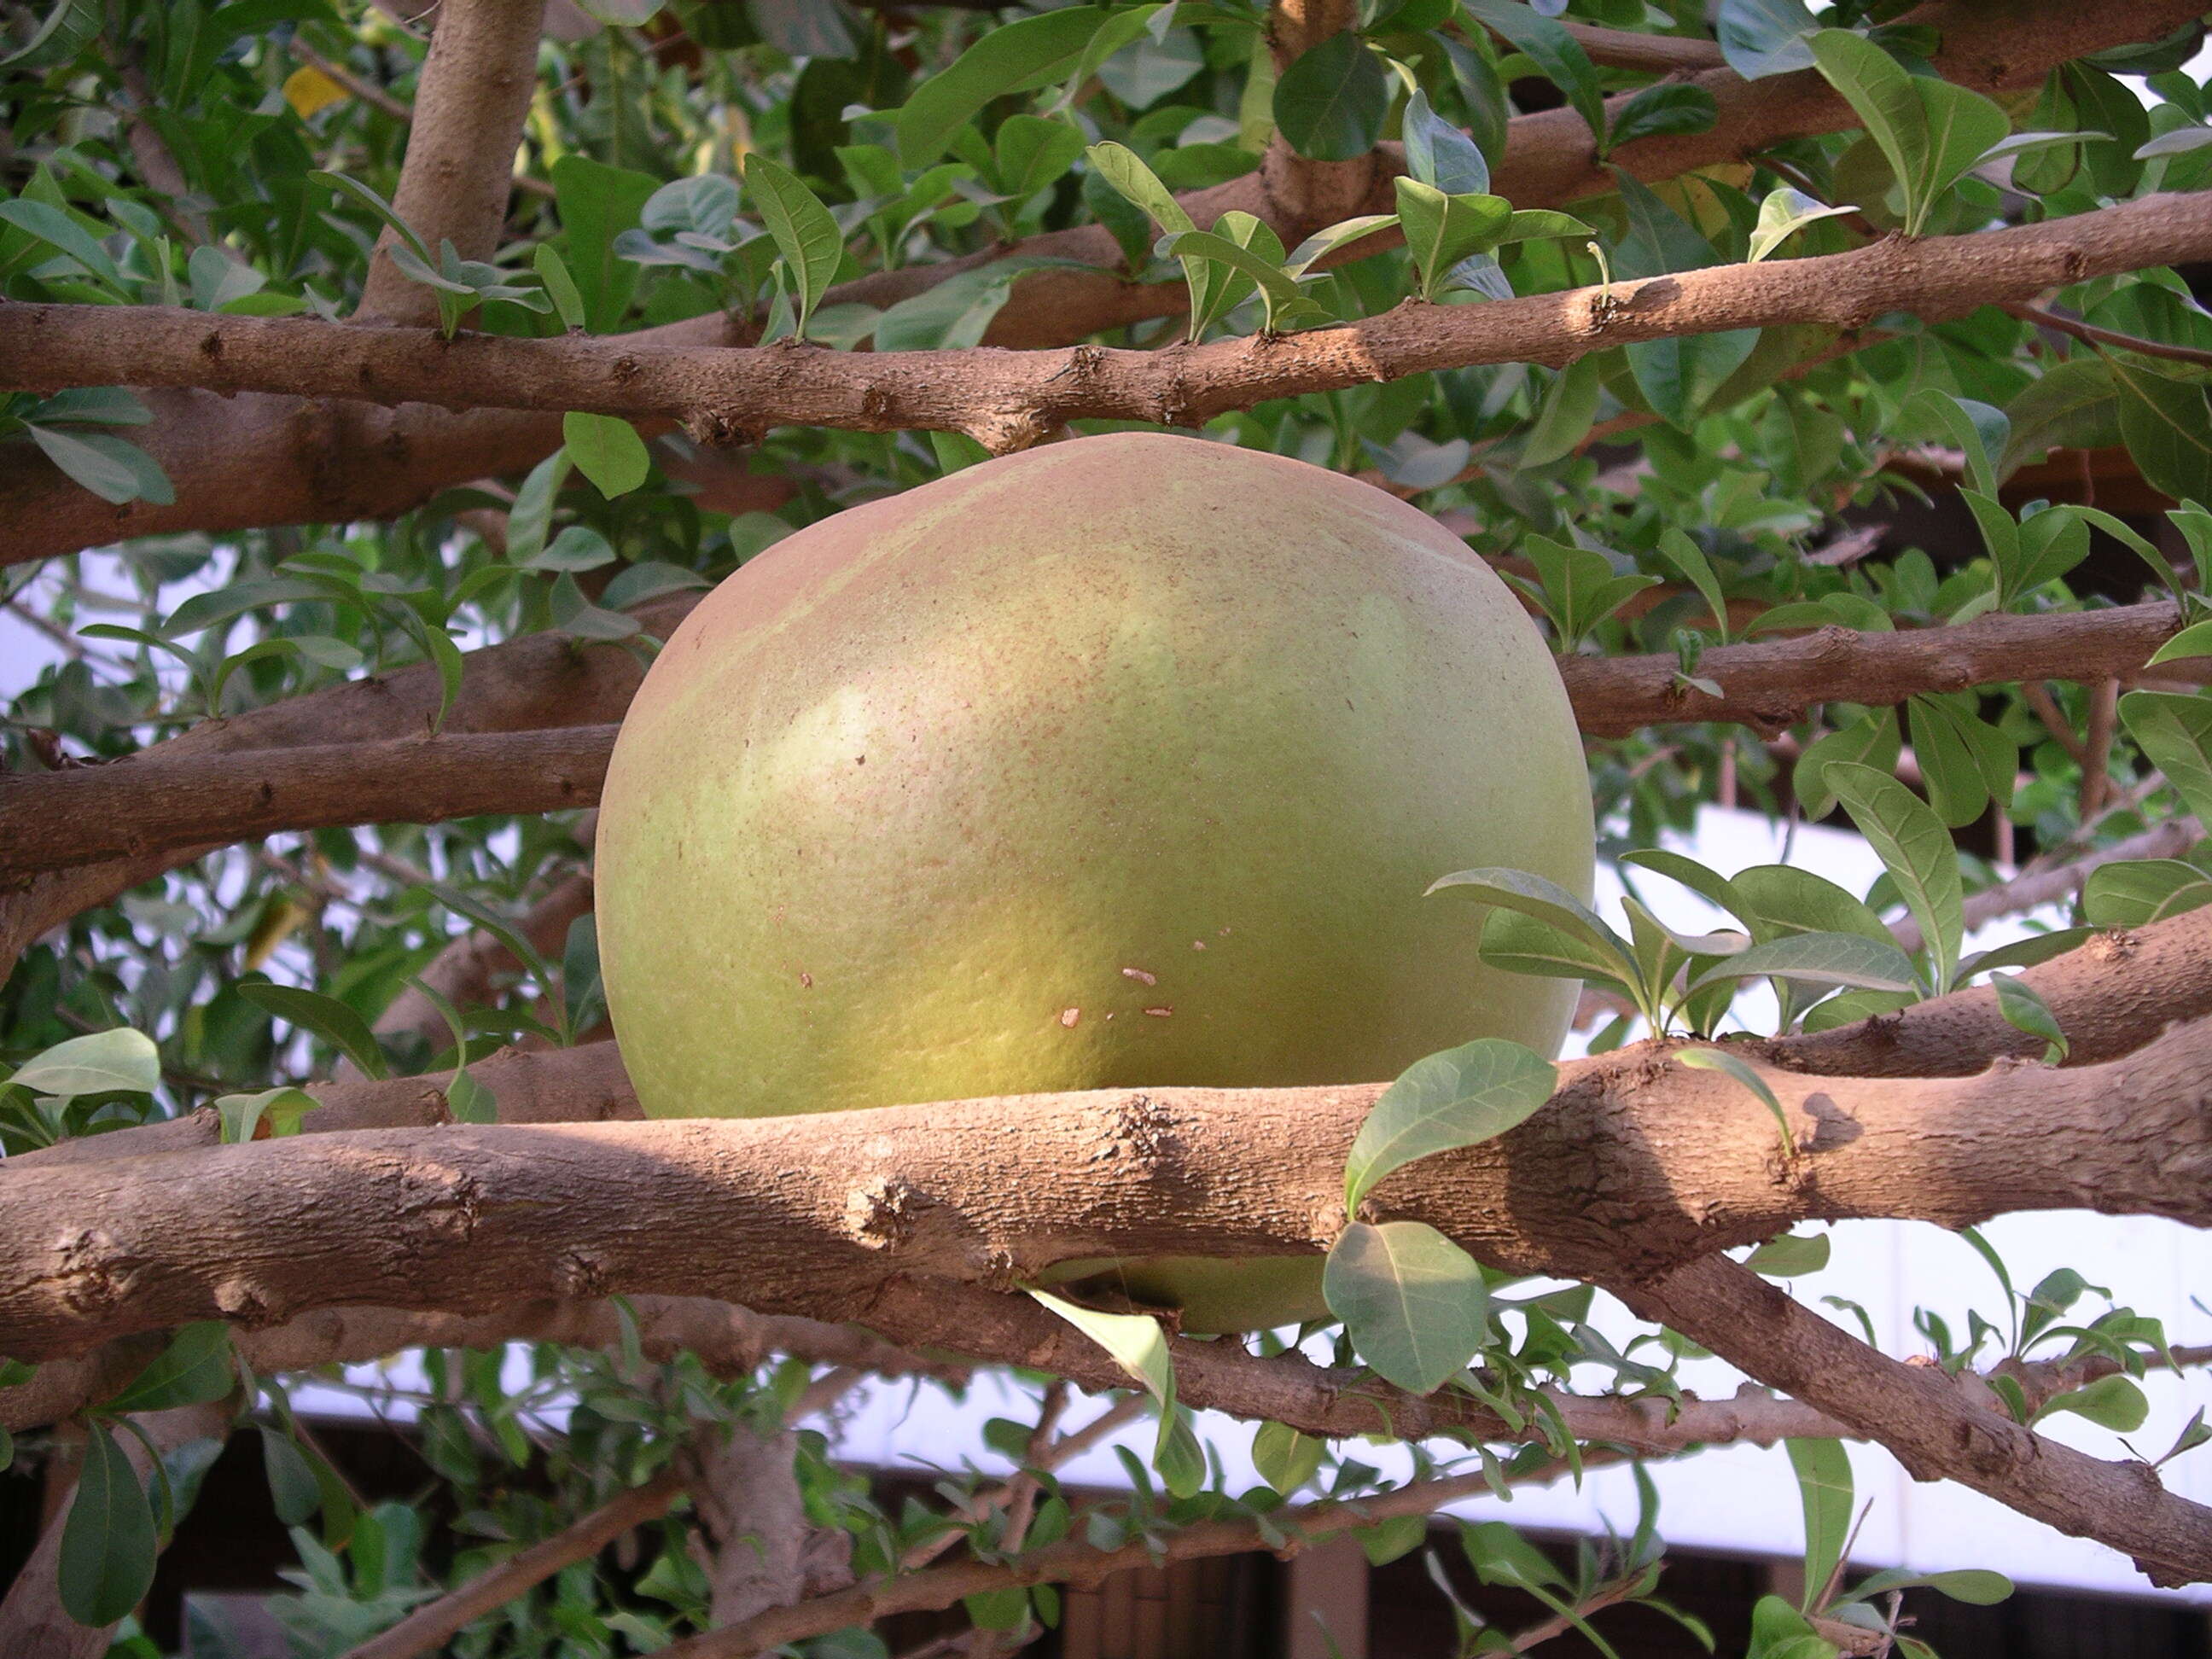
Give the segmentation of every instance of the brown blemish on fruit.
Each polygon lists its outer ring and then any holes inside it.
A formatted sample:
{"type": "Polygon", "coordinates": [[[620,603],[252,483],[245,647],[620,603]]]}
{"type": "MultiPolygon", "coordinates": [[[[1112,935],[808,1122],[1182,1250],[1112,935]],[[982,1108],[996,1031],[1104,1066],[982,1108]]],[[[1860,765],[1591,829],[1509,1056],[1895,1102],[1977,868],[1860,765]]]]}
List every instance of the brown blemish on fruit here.
{"type": "Polygon", "coordinates": [[[1063,1028],[1073,1029],[1078,1024],[1080,1016],[1079,1007],[1071,1006],[1063,1010],[1059,1016],[1059,1023],[1063,1028]]]}
{"type": "Polygon", "coordinates": [[[1148,987],[1156,985],[1158,981],[1156,975],[1140,968],[1125,967],[1120,970],[1123,975],[1140,982],[1148,987]]]}

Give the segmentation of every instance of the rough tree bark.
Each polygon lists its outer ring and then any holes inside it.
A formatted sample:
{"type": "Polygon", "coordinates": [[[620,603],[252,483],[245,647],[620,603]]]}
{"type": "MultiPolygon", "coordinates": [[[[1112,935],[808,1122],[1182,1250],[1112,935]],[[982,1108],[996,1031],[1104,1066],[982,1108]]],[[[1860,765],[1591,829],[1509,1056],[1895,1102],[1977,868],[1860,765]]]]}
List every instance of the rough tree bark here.
{"type": "Polygon", "coordinates": [[[1285,336],[1260,335],[1144,351],[1095,346],[1001,355],[963,350],[858,353],[795,344],[674,350],[629,337],[522,339],[416,330],[334,330],[315,320],[215,316],[177,308],[21,305],[0,318],[0,388],[37,392],[112,380],[220,391],[277,392],[398,404],[448,397],[465,386],[471,404],[677,419],[700,441],[727,444],[785,424],[872,431],[932,429],[965,433],[997,454],[1030,446],[1080,416],[1186,426],[1265,401],[1472,364],[1521,362],[1560,366],[1593,351],[1655,339],[1792,323],[1858,329],[1893,311],[1939,319],[2103,275],[2212,258],[2212,201],[2201,194],[2153,197],[2042,223],[1948,237],[1889,238],[1845,253],[1729,265],[1474,306],[1439,307],[1413,299],[1379,316],[1285,336]]]}
{"type": "MultiPolygon", "coordinates": [[[[453,484],[532,465],[559,442],[558,423],[544,416],[477,409],[461,416],[420,406],[383,414],[288,398],[264,398],[249,406],[161,396],[149,446],[180,483],[175,505],[112,507],[36,464],[0,481],[0,563],[43,557],[128,536],[396,514],[453,484]]],[[[1945,77],[1987,93],[2031,85],[2055,65],[2124,43],[2160,39],[2195,18],[2195,0],[2139,0],[2090,9],[2054,0],[1938,0],[1908,15],[1942,36],[1936,64],[1945,77]]],[[[1180,312],[1186,298],[1179,286],[1145,287],[1121,281],[1120,247],[1103,228],[1088,225],[1032,239],[1013,250],[1094,267],[1038,271],[1023,279],[986,337],[988,343],[1027,349],[1064,343],[1109,327],[1180,312]]],[[[1696,78],[1714,96],[1719,119],[1709,133],[1645,138],[1619,148],[1608,160],[1646,181],[1751,155],[1784,137],[1850,128],[1856,118],[1820,77],[1810,70],[1748,82],[1719,69],[1696,78]]],[[[1608,187],[1580,116],[1559,109],[1516,118],[1493,185],[1521,207],[1556,206],[1608,187]]],[[[828,296],[884,306],[990,256],[882,274],[828,296]]],[[[1186,200],[1201,225],[1232,207],[1271,217],[1261,180],[1247,177],[1186,200]]],[[[719,316],[627,337],[639,345],[738,344],[719,316]]],[[[1388,198],[1364,205],[1388,211],[1388,198]]]]}

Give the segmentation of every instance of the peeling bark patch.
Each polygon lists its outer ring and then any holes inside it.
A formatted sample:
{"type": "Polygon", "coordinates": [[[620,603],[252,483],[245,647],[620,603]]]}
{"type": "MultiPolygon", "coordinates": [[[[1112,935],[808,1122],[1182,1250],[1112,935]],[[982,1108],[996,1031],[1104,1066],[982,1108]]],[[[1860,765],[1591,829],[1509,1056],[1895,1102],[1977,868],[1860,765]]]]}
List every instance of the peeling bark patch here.
{"type": "Polygon", "coordinates": [[[920,1211],[927,1206],[927,1197],[899,1177],[878,1176],[848,1191],[844,1214],[844,1231],[858,1243],[869,1249],[889,1250],[908,1241],[912,1236],[920,1211]]]}
{"type": "Polygon", "coordinates": [[[559,1293],[568,1297],[581,1298],[597,1297],[605,1294],[608,1282],[607,1266],[604,1257],[592,1251],[574,1250],[564,1253],[556,1263],[554,1275],[559,1293]]]}

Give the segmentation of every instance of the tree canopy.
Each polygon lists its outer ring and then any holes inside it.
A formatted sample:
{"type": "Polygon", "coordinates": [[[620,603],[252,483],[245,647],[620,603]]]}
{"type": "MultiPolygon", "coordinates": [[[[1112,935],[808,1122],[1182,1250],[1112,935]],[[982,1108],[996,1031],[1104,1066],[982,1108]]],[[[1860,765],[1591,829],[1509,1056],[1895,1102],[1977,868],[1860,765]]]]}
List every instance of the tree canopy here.
{"type": "MultiPolygon", "coordinates": [[[[963,1607],[921,1652],[1012,1653],[1059,1619],[1060,1592],[1125,1565],[1359,1536],[1377,1560],[1421,1548],[1454,1498],[1728,1443],[1789,1442],[1807,1516],[1806,1593],[1719,1639],[1759,1659],[1929,1650],[1893,1622],[1907,1574],[1847,1572],[1850,1439],[2125,1554],[2158,1585],[2212,1580],[2212,1514],[2158,1478],[2212,1430],[2148,1419],[2142,1376],[2202,1364],[2123,1286],[1993,1273],[1968,1329],[1923,1316],[1911,1353],[1786,1286],[1867,1218],[1972,1227],[2011,1212],[2076,1208],[2212,1225],[2212,136],[2202,0],[1211,0],[1022,5],[845,0],[40,0],[0,12],[0,623],[11,663],[0,694],[0,1450],[76,1482],[0,1608],[9,1651],[156,1656],[130,1619],[216,1455],[250,1431],[301,1561],[283,1616],[308,1654],[883,1656],[893,1614],[963,1607]],[[1167,428],[1312,462],[1412,501],[1505,575],[1550,646],[1584,737],[1602,856],[1628,889],[1625,929],[1516,871],[1434,872],[1495,966],[1583,982],[1584,1059],[1478,1042],[1358,1085],[1298,1091],[1292,1139],[1279,1091],[1162,1089],[1006,1103],[708,1123],[642,1121],[607,1024],[592,919],[592,817],[617,727],[647,664],[704,591],[786,536],[837,513],[1066,434],[1167,428]],[[1226,1258],[1328,1253],[1334,1320],[1244,1342],[1038,1290],[1054,1263],[1172,1239],[1226,1258]],[[1013,1468],[895,1503],[836,1460],[822,1416],[869,1376],[953,1389],[1010,1366],[1032,1409],[990,1430],[1013,1468]],[[425,1382],[350,1385],[413,1409],[425,1500],[363,1505],[289,1403],[297,1383],[406,1349],[425,1382]],[[1887,870],[1864,895],[1781,864],[1724,876],[1664,847],[1713,804],[1857,829],[1887,870]],[[1102,1436],[1147,1419],[1125,1497],[1081,1501],[1053,1473],[1102,1436]],[[1262,1486],[1232,1490],[1192,1431],[1201,1408],[1249,1419],[1262,1486]],[[1650,902],[1673,884],[1717,907],[1719,932],[1670,932],[1650,902]],[[1711,1353],[1758,1386],[1700,1399],[1679,1370],[1711,1353]],[[2126,1437],[2094,1455],[2043,1433],[2056,1413],[2126,1437]],[[1972,954],[1976,926],[2033,911],[2026,939],[1972,954]],[[1362,1460],[1377,1434],[1414,1448],[1406,1481],[1362,1460]],[[1592,1315],[1601,1291],[1639,1322],[1624,1346],[1592,1315]]],[[[1475,1572],[1531,1599],[1517,1632],[1460,1607],[1462,1652],[1513,1652],[1666,1595],[1657,1514],[1565,1563],[1492,1522],[1460,1528],[1475,1572]]],[[[2001,1596],[1990,1571],[1938,1575],[1942,1594],[2001,1596]]]]}

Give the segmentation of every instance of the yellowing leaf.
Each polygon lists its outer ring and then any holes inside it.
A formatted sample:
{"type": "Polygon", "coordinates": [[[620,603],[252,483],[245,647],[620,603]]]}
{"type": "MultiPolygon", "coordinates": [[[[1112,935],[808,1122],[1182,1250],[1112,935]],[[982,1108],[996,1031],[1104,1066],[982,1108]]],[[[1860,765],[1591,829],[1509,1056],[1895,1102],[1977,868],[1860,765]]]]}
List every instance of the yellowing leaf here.
{"type": "Polygon", "coordinates": [[[346,100],[351,94],[324,72],[313,67],[303,66],[295,70],[283,84],[283,94],[295,113],[304,121],[331,105],[346,100]]]}

